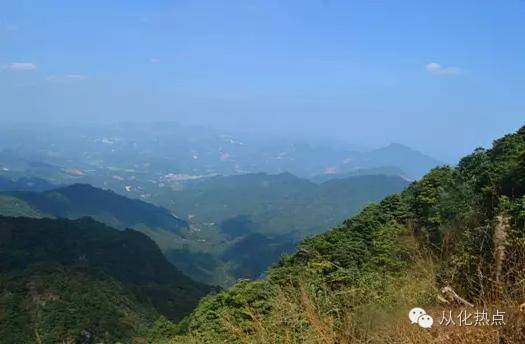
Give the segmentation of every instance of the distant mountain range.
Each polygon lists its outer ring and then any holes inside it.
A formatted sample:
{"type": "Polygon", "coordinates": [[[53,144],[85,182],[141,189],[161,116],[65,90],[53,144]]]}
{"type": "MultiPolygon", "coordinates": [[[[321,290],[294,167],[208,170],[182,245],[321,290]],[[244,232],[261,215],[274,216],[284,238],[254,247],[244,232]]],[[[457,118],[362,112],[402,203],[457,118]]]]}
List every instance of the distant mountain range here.
{"type": "Polygon", "coordinates": [[[391,167],[398,168],[403,171],[405,176],[409,178],[414,179],[421,177],[432,168],[443,164],[443,163],[411,148],[398,143],[393,143],[388,146],[360,154],[352,161],[348,162],[351,166],[351,170],[370,169],[381,167],[391,167]]]}
{"type": "Polygon", "coordinates": [[[102,127],[64,127],[50,126],[44,130],[40,127],[0,128],[0,175],[41,177],[59,184],[69,184],[73,182],[81,182],[108,187],[117,191],[124,191],[127,185],[147,195],[150,184],[172,186],[181,180],[213,175],[228,175],[264,172],[272,174],[287,172],[307,178],[325,174],[355,174],[363,170],[388,170],[409,179],[417,179],[431,168],[443,163],[401,144],[392,144],[386,147],[371,150],[357,149],[353,145],[319,140],[310,142],[279,138],[254,138],[251,134],[227,133],[204,127],[183,126],[175,123],[157,123],[143,124],[121,123],[102,127]]]}
{"type": "Polygon", "coordinates": [[[5,178],[0,177],[0,190],[5,191],[42,191],[49,190],[56,187],[56,186],[43,179],[39,178],[20,178],[16,180],[5,178]]]}
{"type": "Polygon", "coordinates": [[[358,169],[345,173],[326,173],[311,177],[310,180],[317,183],[322,183],[334,179],[341,179],[350,177],[361,176],[375,175],[396,176],[400,176],[407,179],[409,178],[403,177],[405,172],[398,167],[390,166],[384,166],[386,167],[366,168],[358,169]]]}

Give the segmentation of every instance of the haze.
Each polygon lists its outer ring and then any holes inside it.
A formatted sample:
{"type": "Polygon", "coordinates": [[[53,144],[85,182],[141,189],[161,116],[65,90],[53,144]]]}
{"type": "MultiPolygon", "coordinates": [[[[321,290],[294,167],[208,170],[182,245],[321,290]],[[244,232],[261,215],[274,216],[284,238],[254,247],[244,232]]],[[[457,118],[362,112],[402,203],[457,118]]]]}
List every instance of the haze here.
{"type": "Polygon", "coordinates": [[[1,1],[0,6],[0,114],[3,121],[99,123],[122,121],[174,121],[231,130],[317,139],[332,139],[370,146],[400,142],[451,163],[479,145],[487,146],[492,139],[520,128],[525,117],[525,40],[525,2],[518,0],[494,1],[340,1],[336,0],[286,1],[94,1],[85,2],[57,1],[1,1]]]}

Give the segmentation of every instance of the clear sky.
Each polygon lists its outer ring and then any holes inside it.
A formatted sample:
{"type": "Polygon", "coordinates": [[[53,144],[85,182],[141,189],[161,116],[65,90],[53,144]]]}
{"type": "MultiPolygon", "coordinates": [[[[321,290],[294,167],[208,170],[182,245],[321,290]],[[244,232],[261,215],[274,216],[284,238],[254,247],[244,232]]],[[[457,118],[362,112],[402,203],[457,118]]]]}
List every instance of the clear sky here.
{"type": "Polygon", "coordinates": [[[342,139],[351,142],[376,146],[391,142],[400,142],[449,161],[525,124],[525,0],[384,0],[248,0],[112,1],[0,0],[0,120],[69,121],[171,120],[239,130],[342,139]]]}

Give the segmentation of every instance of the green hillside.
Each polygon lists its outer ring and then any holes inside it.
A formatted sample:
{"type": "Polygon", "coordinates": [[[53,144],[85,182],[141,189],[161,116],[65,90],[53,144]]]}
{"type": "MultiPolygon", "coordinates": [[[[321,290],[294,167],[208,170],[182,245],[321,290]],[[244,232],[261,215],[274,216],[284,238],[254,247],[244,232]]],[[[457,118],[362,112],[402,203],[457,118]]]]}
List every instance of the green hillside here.
{"type": "Polygon", "coordinates": [[[20,216],[25,217],[37,218],[44,217],[45,214],[34,208],[29,204],[21,199],[7,194],[0,194],[0,215],[5,216],[16,217],[20,216]]]}
{"type": "Polygon", "coordinates": [[[4,334],[2,342],[10,343],[105,342],[130,341],[132,337],[145,335],[147,329],[162,316],[178,321],[190,312],[202,296],[211,291],[210,287],[194,282],[167,262],[158,248],[147,236],[132,230],[118,231],[88,218],[73,221],[63,220],[0,217],[0,310],[0,333],[4,334]]]}
{"type": "Polygon", "coordinates": [[[119,229],[134,228],[142,226],[155,229],[161,229],[175,233],[188,226],[186,222],[177,218],[167,210],[139,200],[130,199],[108,190],[99,189],[86,184],[74,184],[69,186],[42,192],[10,192],[9,195],[18,198],[40,212],[54,217],[67,218],[73,219],[88,216],[119,229]]]}
{"type": "Polygon", "coordinates": [[[409,183],[398,176],[371,175],[339,179],[319,184],[285,173],[274,175],[259,173],[252,174],[206,178],[185,182],[182,190],[161,191],[155,198],[156,202],[170,209],[182,218],[186,218],[196,226],[185,238],[192,238],[181,242],[178,238],[159,232],[148,232],[162,248],[168,258],[193,278],[212,284],[230,285],[238,278],[252,278],[260,276],[272,262],[276,262],[282,253],[293,253],[296,244],[306,237],[320,232],[335,225],[364,208],[368,204],[405,188],[409,183]]]}
{"type": "Polygon", "coordinates": [[[434,169],[403,192],[369,206],[359,214],[333,229],[302,242],[294,255],[283,258],[278,265],[270,269],[265,279],[257,281],[245,280],[218,294],[206,297],[188,319],[188,336],[175,338],[171,342],[226,343],[517,343],[525,342],[525,332],[520,306],[525,299],[525,245],[525,126],[517,132],[497,140],[489,150],[480,149],[461,160],[457,167],[442,167],[434,169]],[[438,326],[439,316],[444,308],[458,313],[467,305],[453,294],[473,304],[473,309],[506,311],[506,326],[478,326],[466,331],[459,327],[438,326]],[[427,330],[411,325],[407,318],[408,311],[415,306],[423,307],[434,316],[434,328],[427,330]]]}
{"type": "MultiPolygon", "coordinates": [[[[189,272],[192,278],[196,277],[210,284],[219,284],[207,275],[191,268],[197,264],[193,260],[193,253],[184,254],[184,249],[178,255],[176,250],[188,243],[194,243],[194,247],[200,248],[199,241],[199,236],[195,237],[187,222],[175,217],[169,210],[141,201],[128,198],[117,194],[109,190],[104,190],[84,184],[74,184],[69,186],[42,192],[14,191],[0,193],[0,215],[16,217],[49,218],[63,218],[76,219],[84,217],[90,217],[114,228],[122,230],[129,228],[142,232],[153,238],[164,251],[170,250],[170,254],[166,254],[172,264],[189,272]]],[[[212,264],[222,264],[216,257],[212,264]]]]}
{"type": "Polygon", "coordinates": [[[88,343],[95,341],[107,343],[130,342],[135,338],[145,338],[149,329],[160,316],[151,305],[139,299],[118,281],[106,276],[100,276],[84,269],[50,265],[37,266],[20,271],[0,274],[0,335],[3,343],[9,344],[58,343],[88,343]]]}
{"type": "Polygon", "coordinates": [[[176,212],[182,217],[189,217],[198,222],[223,224],[231,219],[242,215],[253,223],[249,231],[267,234],[296,233],[301,239],[312,233],[318,233],[328,227],[332,226],[360,210],[369,203],[380,200],[387,195],[401,191],[408,185],[407,181],[397,176],[374,175],[350,177],[317,184],[288,173],[273,175],[261,173],[233,176],[220,176],[187,182],[181,191],[168,191],[158,197],[160,203],[176,212]]]}

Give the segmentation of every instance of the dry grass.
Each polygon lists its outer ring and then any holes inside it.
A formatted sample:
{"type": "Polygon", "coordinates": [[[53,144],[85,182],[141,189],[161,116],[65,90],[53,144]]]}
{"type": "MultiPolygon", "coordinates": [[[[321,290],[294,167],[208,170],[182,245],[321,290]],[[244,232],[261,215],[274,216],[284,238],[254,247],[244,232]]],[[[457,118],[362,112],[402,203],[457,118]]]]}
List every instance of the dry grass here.
{"type": "Polygon", "coordinates": [[[496,310],[505,312],[505,325],[459,326],[457,317],[455,326],[440,324],[443,312],[456,316],[464,309],[462,305],[440,303],[440,289],[436,277],[440,268],[432,257],[424,255],[425,250],[413,249],[412,266],[405,275],[387,281],[384,290],[373,290],[378,286],[363,286],[345,287],[338,290],[323,289],[306,278],[298,284],[281,287],[275,297],[269,314],[258,314],[248,307],[243,310],[251,326],[242,328],[232,319],[223,319],[223,326],[234,340],[222,341],[185,336],[171,343],[192,343],[293,344],[297,343],[314,344],[443,344],[447,343],[462,344],[525,344],[525,313],[519,310],[525,300],[525,240],[520,239],[510,242],[508,238],[504,238],[494,248],[497,267],[485,266],[484,271],[480,267],[478,276],[468,276],[475,279],[481,290],[476,290],[477,297],[469,301],[473,303],[470,313],[487,310],[490,316],[496,310]],[[415,306],[424,308],[435,320],[432,329],[424,329],[409,322],[408,311],[415,306]],[[502,241],[507,245],[505,254],[501,254],[502,241]]]}
{"type": "MultiPolygon", "coordinates": [[[[358,300],[359,297],[368,297],[366,291],[353,288],[334,292],[313,288],[309,281],[305,280],[297,286],[287,286],[280,289],[274,301],[271,314],[259,315],[247,308],[243,311],[250,319],[252,325],[249,331],[241,329],[238,325],[228,319],[223,319],[224,326],[239,343],[304,343],[308,344],[335,343],[385,343],[379,335],[385,333],[386,324],[409,324],[407,318],[408,309],[430,298],[436,293],[432,261],[423,261],[408,275],[402,278],[395,279],[388,289],[384,291],[384,299],[378,304],[374,293],[369,299],[358,300]]],[[[366,289],[367,285],[360,288],[366,289]]]]}
{"type": "MultiPolygon", "coordinates": [[[[435,344],[456,343],[460,344],[481,343],[497,343],[516,344],[525,343],[525,326],[524,322],[525,318],[524,314],[519,311],[519,305],[515,303],[510,304],[489,306],[485,305],[490,313],[497,310],[505,312],[505,320],[506,324],[501,326],[491,325],[483,325],[474,326],[474,317],[470,318],[472,325],[468,326],[463,325],[459,327],[459,320],[455,318],[456,325],[447,325],[439,323],[444,310],[447,315],[450,310],[455,316],[465,309],[457,307],[435,307],[426,311],[433,316],[435,322],[433,327],[429,330],[423,329],[416,325],[412,325],[406,318],[401,318],[385,324],[384,328],[376,333],[367,343],[392,343],[435,344]]],[[[476,309],[483,311],[483,305],[475,306],[470,312],[474,314],[476,309]]],[[[347,343],[366,343],[358,341],[350,341],[347,343]]]]}
{"type": "Polygon", "coordinates": [[[279,343],[288,344],[296,343],[315,344],[381,344],[386,343],[401,344],[490,343],[499,343],[513,344],[525,343],[525,315],[519,311],[520,302],[509,298],[505,301],[475,305],[471,312],[484,309],[505,311],[506,326],[449,326],[439,324],[443,311],[450,311],[457,316],[462,309],[459,305],[440,305],[437,298],[438,291],[435,285],[435,266],[429,258],[415,257],[417,262],[410,274],[395,280],[390,289],[384,291],[388,297],[383,305],[375,300],[361,300],[360,305],[353,307],[341,301],[340,295],[326,295],[322,292],[309,290],[309,284],[307,280],[298,287],[285,287],[281,289],[275,301],[272,313],[261,317],[248,309],[244,310],[254,324],[250,331],[243,331],[235,324],[225,319],[225,324],[239,343],[254,344],[279,343]],[[414,306],[423,306],[434,319],[434,327],[429,330],[411,324],[408,318],[408,311],[414,306]]]}

